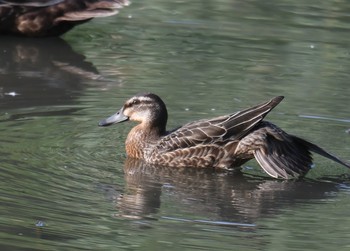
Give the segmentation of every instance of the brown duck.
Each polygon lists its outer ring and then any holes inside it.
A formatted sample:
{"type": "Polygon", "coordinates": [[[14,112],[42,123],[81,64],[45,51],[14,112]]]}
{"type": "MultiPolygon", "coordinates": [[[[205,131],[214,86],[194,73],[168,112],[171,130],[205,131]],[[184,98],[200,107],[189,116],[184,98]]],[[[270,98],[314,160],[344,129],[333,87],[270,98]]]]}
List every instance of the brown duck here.
{"type": "Polygon", "coordinates": [[[242,164],[254,157],[265,172],[272,177],[288,179],[303,176],[310,170],[312,163],[311,151],[317,153],[338,163],[350,168],[350,163],[344,161],[314,144],[295,136],[288,134],[278,127],[271,123],[263,120],[266,115],[277,105],[282,101],[282,96],[276,97],[266,102],[239,112],[210,119],[205,119],[189,123],[171,131],[165,130],[168,116],[165,104],[157,95],[150,93],[142,93],[134,96],[127,100],[123,106],[117,113],[106,119],[99,122],[99,126],[105,126],[129,120],[139,122],[129,133],[126,140],[126,152],[129,157],[141,159],[150,164],[173,167],[187,167],[229,169],[239,168],[242,164]]]}
{"type": "Polygon", "coordinates": [[[119,9],[129,4],[129,0],[0,0],[0,34],[5,34],[26,36],[35,37],[58,36],[68,31],[77,25],[88,21],[96,17],[104,17],[117,14],[119,9]]]}

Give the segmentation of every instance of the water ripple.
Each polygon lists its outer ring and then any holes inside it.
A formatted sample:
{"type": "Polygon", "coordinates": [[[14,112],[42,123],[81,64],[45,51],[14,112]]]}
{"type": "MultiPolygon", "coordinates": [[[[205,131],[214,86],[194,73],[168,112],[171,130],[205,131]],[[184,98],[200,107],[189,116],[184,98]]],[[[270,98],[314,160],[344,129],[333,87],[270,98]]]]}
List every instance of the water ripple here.
{"type": "Polygon", "coordinates": [[[195,223],[199,223],[211,225],[223,226],[242,227],[246,227],[253,228],[257,226],[254,224],[241,223],[235,222],[217,221],[206,220],[190,219],[179,218],[175,217],[163,216],[161,218],[163,219],[175,221],[184,222],[195,223]]]}

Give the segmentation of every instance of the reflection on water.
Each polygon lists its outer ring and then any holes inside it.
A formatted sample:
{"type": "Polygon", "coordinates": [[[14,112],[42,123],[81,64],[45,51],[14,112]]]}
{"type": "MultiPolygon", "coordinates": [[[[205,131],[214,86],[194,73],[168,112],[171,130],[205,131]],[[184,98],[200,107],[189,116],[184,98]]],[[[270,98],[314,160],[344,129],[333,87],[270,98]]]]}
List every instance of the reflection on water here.
{"type": "Polygon", "coordinates": [[[2,37],[0,41],[0,71],[1,75],[0,92],[0,101],[1,109],[12,108],[24,108],[30,106],[38,106],[67,105],[73,103],[86,87],[83,79],[98,79],[100,76],[97,70],[91,63],[86,61],[84,56],[74,51],[69,44],[60,38],[40,39],[23,39],[8,37],[2,37]]]}
{"type": "Polygon", "coordinates": [[[250,106],[274,96],[285,95],[286,99],[268,116],[268,120],[277,124],[287,131],[310,140],[348,160],[350,156],[349,117],[350,100],[349,95],[349,44],[348,1],[227,1],[135,1],[115,18],[95,20],[66,34],[63,39],[21,39],[0,37],[0,250],[249,250],[330,250],[335,247],[340,250],[348,250],[350,245],[349,190],[349,170],[315,155],[316,168],[310,171],[306,179],[299,181],[280,181],[258,176],[263,175],[254,161],[248,162],[250,168],[241,175],[204,170],[156,168],[125,158],[124,140],[132,124],[123,124],[110,130],[101,130],[97,125],[99,119],[105,114],[111,113],[129,97],[141,91],[151,91],[163,97],[169,108],[169,129],[191,121],[225,114],[250,106]]]}
{"type": "MultiPolygon", "coordinates": [[[[185,168],[169,168],[149,165],[139,160],[127,158],[124,167],[125,189],[123,194],[118,197],[116,202],[119,217],[136,218],[151,217],[157,215],[162,205],[162,198],[169,196],[175,205],[180,208],[185,208],[190,212],[197,212],[192,217],[200,215],[209,217],[201,220],[216,217],[212,220],[229,223],[236,223],[239,227],[246,223],[255,224],[259,218],[277,216],[280,210],[287,207],[291,207],[303,201],[320,200],[328,197],[333,193],[339,190],[335,183],[316,181],[296,181],[292,182],[273,180],[267,178],[248,177],[238,173],[217,173],[212,170],[200,170],[185,168]]],[[[178,217],[179,222],[184,219],[174,211],[174,215],[162,215],[166,217],[178,217]]],[[[195,218],[191,220],[199,220],[195,218]]]]}

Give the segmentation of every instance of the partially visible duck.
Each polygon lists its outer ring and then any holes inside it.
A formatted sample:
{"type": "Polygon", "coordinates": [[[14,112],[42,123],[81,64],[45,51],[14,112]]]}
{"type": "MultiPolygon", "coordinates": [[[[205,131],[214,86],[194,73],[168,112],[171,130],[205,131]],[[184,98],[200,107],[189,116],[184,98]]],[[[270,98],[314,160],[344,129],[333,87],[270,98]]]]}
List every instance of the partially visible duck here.
{"type": "Polygon", "coordinates": [[[143,160],[148,163],[162,166],[228,169],[235,169],[254,157],[265,172],[272,177],[287,179],[303,176],[309,171],[312,165],[311,151],[321,155],[349,168],[350,163],[344,161],[316,145],[298,137],[288,134],[275,125],[267,121],[263,121],[264,117],[283,100],[282,96],[276,97],[266,102],[239,112],[210,119],[205,119],[189,123],[171,131],[165,130],[168,116],[165,104],[157,95],[150,93],[143,93],[134,96],[127,100],[123,106],[117,113],[106,119],[99,122],[99,126],[106,126],[130,120],[140,123],[129,132],[126,141],[126,152],[129,157],[143,160]]]}
{"type": "Polygon", "coordinates": [[[0,0],[0,34],[8,34],[35,37],[58,36],[70,30],[75,26],[88,21],[96,17],[104,17],[117,14],[119,9],[129,4],[129,0],[0,0]]]}

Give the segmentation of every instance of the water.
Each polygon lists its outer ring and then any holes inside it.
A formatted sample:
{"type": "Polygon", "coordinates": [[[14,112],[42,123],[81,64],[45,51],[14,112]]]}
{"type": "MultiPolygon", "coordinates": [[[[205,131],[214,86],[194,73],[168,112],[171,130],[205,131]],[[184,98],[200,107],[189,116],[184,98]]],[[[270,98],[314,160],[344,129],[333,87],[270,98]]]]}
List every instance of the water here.
{"type": "Polygon", "coordinates": [[[276,95],[286,95],[285,99],[267,118],[291,133],[304,137],[349,160],[350,156],[349,113],[349,34],[348,15],[349,5],[346,1],[321,3],[317,1],[304,2],[287,1],[258,1],[174,2],[158,1],[136,2],[121,11],[120,15],[91,22],[75,29],[60,39],[47,39],[35,40],[2,37],[0,41],[0,168],[1,173],[0,194],[0,250],[262,250],[329,250],[335,247],[339,250],[348,250],[350,246],[349,170],[323,158],[315,155],[315,167],[303,181],[276,181],[265,176],[254,160],[246,164],[243,175],[193,170],[184,170],[148,167],[125,158],[124,141],[131,124],[123,124],[107,128],[97,128],[98,121],[119,109],[125,99],[141,91],[151,91],[160,95],[168,105],[170,128],[192,120],[229,113],[266,100],[276,95]]]}

